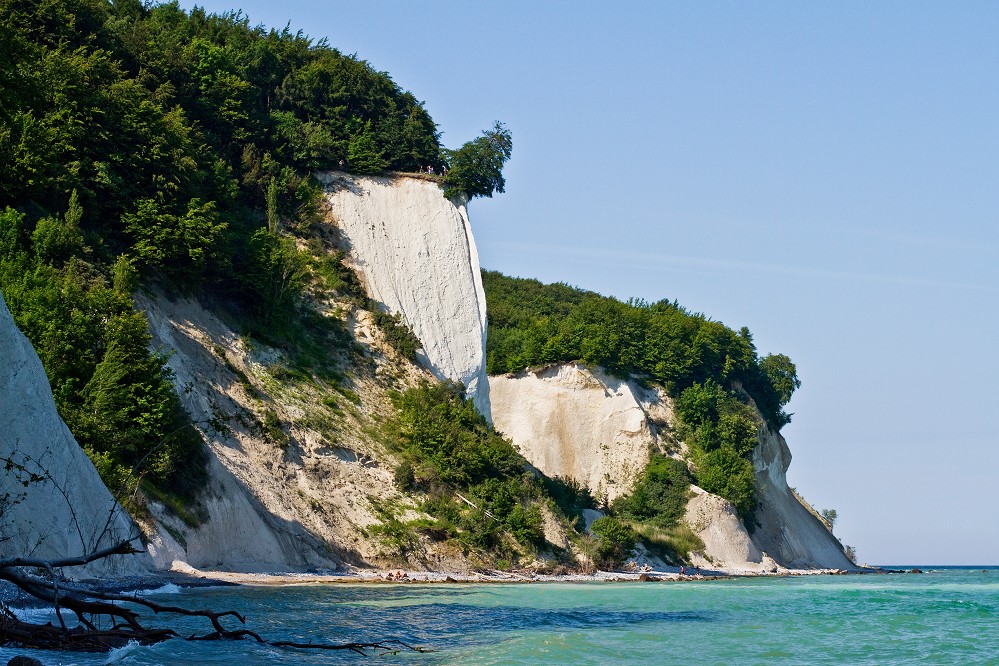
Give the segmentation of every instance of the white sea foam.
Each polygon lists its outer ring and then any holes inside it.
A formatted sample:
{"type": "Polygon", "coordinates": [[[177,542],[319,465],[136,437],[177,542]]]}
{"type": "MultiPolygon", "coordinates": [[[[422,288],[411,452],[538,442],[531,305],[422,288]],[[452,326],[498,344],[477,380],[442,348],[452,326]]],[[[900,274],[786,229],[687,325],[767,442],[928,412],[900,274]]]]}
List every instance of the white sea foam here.
{"type": "Polygon", "coordinates": [[[103,664],[109,664],[118,663],[142,646],[136,641],[129,641],[125,646],[111,650],[108,654],[103,664]]]}
{"type": "Polygon", "coordinates": [[[173,594],[180,594],[182,590],[178,585],[171,583],[167,583],[157,588],[139,589],[121,593],[128,596],[136,596],[140,597],[173,594]]]}

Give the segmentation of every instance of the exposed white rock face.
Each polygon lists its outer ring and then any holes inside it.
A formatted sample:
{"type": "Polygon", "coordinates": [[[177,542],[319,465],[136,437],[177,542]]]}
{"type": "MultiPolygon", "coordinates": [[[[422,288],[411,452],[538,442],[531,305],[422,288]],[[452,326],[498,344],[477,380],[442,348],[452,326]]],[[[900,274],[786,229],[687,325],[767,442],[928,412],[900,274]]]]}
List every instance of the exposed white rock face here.
{"type": "Polygon", "coordinates": [[[692,484],[692,494],[687,506],[684,520],[705,544],[704,552],[692,554],[693,564],[702,568],[719,569],[732,572],[741,571],[752,572],[777,571],[777,563],[761,552],[746,530],[733,504],[692,484]]]}
{"type": "MultiPolygon", "coordinates": [[[[648,390],[577,364],[558,364],[537,372],[525,371],[512,375],[489,377],[494,420],[497,429],[509,436],[528,460],[547,475],[575,478],[591,489],[596,497],[612,499],[629,491],[649,458],[650,447],[658,445],[658,434],[673,418],[669,399],[661,390],[648,390]]],[[[755,518],[760,525],[750,536],[730,502],[692,485],[684,520],[705,543],[705,552],[693,556],[696,566],[733,572],[770,572],[785,569],[853,569],[837,540],[789,489],[784,476],[791,456],[782,437],[763,429],[753,455],[760,505],[755,518]]]]}
{"type": "Polygon", "coordinates": [[[384,305],[388,311],[400,314],[422,343],[421,362],[439,378],[461,381],[480,412],[490,419],[489,384],[485,372],[486,306],[477,252],[467,214],[465,200],[445,200],[437,183],[406,177],[361,177],[335,172],[324,177],[334,222],[347,242],[349,262],[358,273],[370,297],[384,305]]]}
{"type": "MultiPolygon", "coordinates": [[[[94,466],[75,440],[58,413],[42,364],[30,343],[15,325],[4,299],[0,295],[0,459],[0,539],[0,557],[22,556],[46,559],[79,555],[115,545],[125,539],[139,535],[138,528],[105,487],[94,466]],[[27,478],[25,471],[43,476],[45,480],[22,485],[20,481],[27,478]],[[8,460],[24,469],[2,470],[8,460]]],[[[100,576],[112,573],[133,574],[151,570],[151,560],[143,554],[108,558],[83,567],[66,570],[70,576],[100,576]]]]}
{"type": "Polygon", "coordinates": [[[856,568],[845,556],[841,545],[823,524],[793,494],[786,482],[786,471],[792,458],[786,442],[780,434],[763,427],[760,433],[760,442],[753,452],[753,462],[760,504],[756,512],[756,519],[759,524],[752,537],[758,546],[787,568],[823,568],[852,569],[856,568]]]}
{"type": "Polygon", "coordinates": [[[489,377],[490,391],[495,427],[511,439],[529,461],[546,475],[574,479],[590,488],[596,498],[609,501],[630,491],[638,475],[648,462],[651,449],[658,441],[658,424],[665,424],[673,416],[668,399],[662,392],[644,389],[634,382],[617,379],[597,369],[588,369],[578,364],[559,364],[537,371],[525,371],[512,375],[489,377]]]}
{"type": "Polygon", "coordinates": [[[238,346],[238,336],[198,304],[188,300],[151,299],[137,295],[137,306],[146,312],[154,347],[171,353],[168,363],[176,378],[182,401],[195,422],[203,424],[216,417],[231,417],[232,432],[219,432],[203,428],[210,451],[209,482],[200,500],[205,513],[199,526],[192,528],[154,501],[149,506],[156,525],[145,525],[149,538],[148,550],[158,568],[183,570],[189,568],[247,572],[334,569],[340,564],[320,538],[303,526],[304,515],[299,511],[300,489],[291,475],[294,468],[285,465],[283,451],[240,424],[256,418],[243,403],[249,401],[236,373],[214,354],[223,348],[230,350],[238,346]]]}

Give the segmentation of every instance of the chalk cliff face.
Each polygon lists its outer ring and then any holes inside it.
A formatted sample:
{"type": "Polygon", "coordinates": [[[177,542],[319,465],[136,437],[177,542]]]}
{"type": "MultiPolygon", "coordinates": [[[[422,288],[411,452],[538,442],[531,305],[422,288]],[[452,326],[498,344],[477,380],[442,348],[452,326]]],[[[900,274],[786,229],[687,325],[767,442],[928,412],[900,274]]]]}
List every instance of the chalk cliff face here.
{"type": "MultiPolygon", "coordinates": [[[[192,527],[153,502],[148,547],[158,567],[254,571],[336,569],[348,564],[378,563],[383,556],[381,543],[368,528],[380,524],[377,502],[405,502],[393,482],[394,459],[371,432],[393,412],[387,389],[404,387],[430,375],[461,381],[479,410],[489,417],[489,386],[484,367],[486,313],[478,258],[463,201],[448,202],[435,182],[405,177],[364,177],[335,173],[325,175],[333,230],[370,297],[403,318],[422,343],[421,370],[390,351],[367,312],[346,303],[321,303],[328,316],[344,318],[376,372],[351,376],[348,392],[337,395],[337,387],[290,381],[283,370],[290,364],[280,351],[245,342],[212,313],[191,300],[136,296],[150,323],[154,347],[167,351],[182,401],[205,436],[210,452],[210,485],[202,500],[200,524],[192,527]],[[223,416],[229,426],[220,432],[204,425],[223,416]],[[281,433],[268,432],[265,422],[276,423],[281,433]]],[[[435,552],[426,553],[426,566],[437,566],[435,552]]]]}
{"type": "Polygon", "coordinates": [[[644,389],[633,382],[620,380],[597,370],[589,370],[577,364],[560,364],[536,371],[525,370],[512,375],[494,376],[489,379],[495,427],[513,441],[528,460],[546,475],[575,479],[589,488],[597,499],[610,501],[630,491],[636,479],[649,460],[651,447],[658,445],[658,425],[663,425],[673,416],[667,397],[661,392],[644,389]]]}
{"type": "Polygon", "coordinates": [[[838,541],[791,491],[786,482],[786,471],[792,458],[786,442],[781,435],[764,428],[760,434],[760,444],[753,450],[753,461],[760,501],[756,516],[759,526],[752,535],[759,547],[788,568],[834,568],[851,569],[855,568],[845,556],[838,541]]]}
{"type": "MultiPolygon", "coordinates": [[[[139,533],[138,528],[107,490],[95,469],[58,414],[42,364],[30,343],[16,326],[4,300],[0,295],[0,459],[0,465],[13,465],[8,472],[0,475],[0,557],[24,556],[44,559],[77,555],[112,546],[139,533]],[[22,485],[33,474],[43,478],[22,485]]],[[[151,561],[144,555],[114,557],[66,572],[72,575],[95,576],[111,572],[138,573],[151,569],[151,561]]]]}
{"type": "Polygon", "coordinates": [[[444,199],[438,184],[415,178],[359,177],[337,172],[323,177],[329,188],[328,200],[334,220],[348,246],[348,260],[360,276],[369,296],[394,313],[399,313],[423,345],[421,360],[438,378],[461,381],[480,412],[490,419],[489,383],[485,373],[486,307],[478,257],[467,214],[465,201],[444,199]]]}
{"type": "Polygon", "coordinates": [[[705,545],[704,553],[692,553],[692,564],[706,569],[719,569],[734,573],[776,571],[779,565],[769,556],[762,553],[745,528],[734,506],[725,499],[692,485],[684,519],[688,526],[699,536],[705,545]]]}
{"type": "MultiPolygon", "coordinates": [[[[651,447],[663,447],[658,436],[673,418],[668,396],[660,391],[646,390],[630,382],[612,378],[598,369],[589,369],[576,364],[558,364],[537,372],[525,371],[512,375],[490,377],[493,414],[496,427],[510,437],[530,462],[547,474],[573,478],[585,484],[600,500],[628,493],[648,460],[651,447]]],[[[785,474],[791,456],[782,437],[763,429],[753,456],[760,506],[755,516],[761,525],[750,536],[730,503],[693,485],[684,520],[705,544],[705,552],[695,557],[695,565],[737,572],[775,571],[780,567],[853,569],[837,540],[788,489],[785,474]]]]}

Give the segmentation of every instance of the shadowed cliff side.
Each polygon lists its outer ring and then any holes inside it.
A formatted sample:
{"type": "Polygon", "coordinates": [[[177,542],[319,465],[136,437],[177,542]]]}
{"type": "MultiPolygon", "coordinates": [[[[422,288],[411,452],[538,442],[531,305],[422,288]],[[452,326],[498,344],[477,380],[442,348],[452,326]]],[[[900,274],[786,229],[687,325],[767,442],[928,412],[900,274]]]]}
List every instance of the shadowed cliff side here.
{"type": "Polygon", "coordinates": [[[782,435],[763,426],[759,434],[760,443],[753,452],[753,461],[760,501],[755,514],[757,525],[752,537],[758,545],[780,563],[790,568],[832,568],[853,569],[857,567],[845,557],[842,545],[808,508],[793,494],[786,481],[786,472],[791,460],[790,451],[782,435]]]}
{"type": "MultiPolygon", "coordinates": [[[[123,540],[139,534],[139,530],[103,484],[94,466],[75,440],[59,415],[42,365],[31,345],[14,323],[4,300],[0,295],[0,461],[7,469],[0,477],[0,557],[55,558],[82,554],[116,545],[123,540]]],[[[96,576],[111,573],[139,573],[151,570],[151,562],[146,555],[117,556],[88,565],[73,575],[96,576]]]]}

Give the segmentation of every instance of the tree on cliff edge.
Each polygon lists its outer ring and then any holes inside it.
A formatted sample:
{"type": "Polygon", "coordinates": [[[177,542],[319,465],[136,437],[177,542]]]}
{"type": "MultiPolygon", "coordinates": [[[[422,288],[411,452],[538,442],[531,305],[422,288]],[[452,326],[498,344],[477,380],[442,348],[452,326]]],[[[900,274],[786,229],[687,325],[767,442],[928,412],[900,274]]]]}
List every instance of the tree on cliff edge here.
{"type": "Polygon", "coordinates": [[[444,194],[449,198],[462,193],[467,194],[469,198],[480,197],[491,197],[494,192],[504,193],[505,182],[502,172],[503,167],[512,154],[512,134],[501,122],[495,121],[492,129],[483,131],[481,136],[465,144],[459,149],[445,151],[448,162],[448,172],[444,182],[445,186],[444,194]]]}

